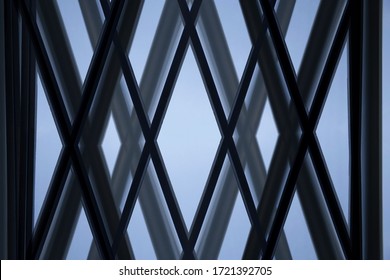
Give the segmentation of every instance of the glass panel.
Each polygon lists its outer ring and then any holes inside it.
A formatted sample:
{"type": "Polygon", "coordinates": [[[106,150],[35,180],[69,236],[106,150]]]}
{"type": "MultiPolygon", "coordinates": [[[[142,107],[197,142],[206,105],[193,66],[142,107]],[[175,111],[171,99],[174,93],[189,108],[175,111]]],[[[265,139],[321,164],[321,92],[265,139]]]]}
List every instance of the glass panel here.
{"type": "MultiPolygon", "coordinates": [[[[136,171],[142,150],[145,142],[143,133],[139,123],[138,115],[134,109],[128,88],[123,75],[121,75],[120,86],[117,87],[114,93],[111,106],[112,116],[115,125],[117,136],[121,143],[116,159],[113,166],[113,170],[111,176],[111,186],[113,190],[113,194],[116,204],[122,209],[133,177],[136,171]]],[[[110,137],[115,136],[111,133],[106,134],[110,137]]]]}
{"type": "Polygon", "coordinates": [[[172,62],[183,28],[182,22],[177,1],[165,1],[164,7],[161,6],[163,1],[150,1],[145,1],[145,6],[140,19],[139,25],[136,32],[133,45],[131,48],[129,56],[135,72],[139,85],[141,93],[141,97],[150,119],[152,120],[172,62]],[[156,19],[160,19],[157,24],[156,19]]]}
{"type": "MultiPolygon", "coordinates": [[[[220,23],[221,23],[228,46],[235,67],[235,71],[240,79],[247,61],[250,50],[252,46],[241,9],[239,1],[232,1],[216,0],[215,5],[217,9],[220,23]]],[[[215,21],[214,25],[216,25],[218,21],[218,17],[215,17],[215,21]]],[[[203,9],[207,9],[206,7],[203,9]]]]}
{"type": "Polygon", "coordinates": [[[259,146],[259,133],[262,134],[263,139],[269,137],[270,130],[268,132],[266,127],[264,130],[264,124],[268,125],[270,124],[264,114],[264,110],[266,102],[266,91],[264,87],[264,81],[257,65],[256,67],[246,95],[245,101],[241,109],[239,118],[233,135],[241,163],[245,171],[252,195],[257,206],[266,178],[267,168],[264,163],[263,149],[266,149],[272,156],[273,148],[269,146],[265,147],[259,146]]]}
{"type": "MultiPolygon", "coordinates": [[[[231,215],[220,216],[219,219],[228,219],[229,223],[225,233],[221,249],[219,254],[218,259],[241,259],[244,251],[248,236],[251,226],[248,216],[241,194],[238,190],[238,184],[235,179],[234,182],[230,181],[231,182],[226,181],[222,188],[226,188],[228,184],[232,183],[236,189],[237,194],[234,202],[234,206],[232,210],[231,215]]],[[[226,173],[233,173],[234,171],[227,157],[224,162],[226,173]]],[[[219,181],[222,183],[224,181],[219,181]]]]}
{"type": "Polygon", "coordinates": [[[147,259],[176,259],[180,258],[181,248],[170,213],[159,183],[153,163],[150,161],[146,169],[136,206],[136,208],[139,203],[140,209],[134,209],[128,229],[134,252],[136,258],[147,259]]]}
{"type": "Polygon", "coordinates": [[[318,125],[316,133],[332,179],[335,189],[337,193],[345,216],[347,221],[349,216],[349,132],[348,101],[348,79],[347,48],[345,47],[334,76],[318,125]]]}
{"type": "Polygon", "coordinates": [[[80,260],[87,259],[90,251],[91,245],[94,243],[93,238],[83,207],[81,207],[81,212],[78,218],[78,220],[74,234],[72,238],[72,242],[71,242],[67,256],[67,259],[76,260],[80,260]]]}
{"type": "Polygon", "coordinates": [[[198,259],[217,259],[224,241],[224,237],[226,233],[237,197],[239,191],[237,185],[234,172],[229,165],[229,160],[227,156],[225,156],[223,165],[212,196],[195,248],[198,259]]]}
{"type": "Polygon", "coordinates": [[[220,138],[217,125],[194,57],[191,49],[188,49],[187,54],[184,61],[161,130],[158,141],[171,181],[188,227],[191,225],[194,215],[215,155],[220,138]]]}
{"type": "Polygon", "coordinates": [[[260,124],[257,131],[256,137],[260,147],[266,168],[268,170],[276,144],[278,133],[273,115],[268,100],[265,105],[260,124]]]}
{"type": "MultiPolygon", "coordinates": [[[[243,109],[249,117],[244,118],[242,113],[233,137],[256,204],[265,203],[262,220],[270,220],[276,207],[272,201],[277,201],[280,195],[277,183],[284,182],[288,165],[294,160],[300,131],[294,106],[289,99],[284,81],[278,81],[281,68],[276,61],[276,72],[271,64],[277,60],[274,50],[269,50],[269,60],[262,52],[260,66],[253,75],[260,79],[252,81],[243,109]],[[266,97],[264,84],[269,92],[266,97]],[[265,182],[269,188],[263,191],[265,182]]],[[[79,145],[88,174],[108,228],[114,231],[130,187],[145,141],[119,66],[114,72],[108,62],[105,68],[79,145]]],[[[212,165],[221,136],[190,42],[158,137],[158,144],[187,228],[190,228],[212,165]]],[[[176,1],[158,1],[146,0],[140,13],[137,28],[130,37],[134,39],[126,53],[132,64],[148,117],[152,119],[183,28],[182,18],[176,1]]],[[[203,1],[196,26],[222,102],[225,114],[229,115],[251,45],[239,1],[203,1]]],[[[227,158],[218,181],[196,249],[198,258],[240,259],[251,227],[237,184],[234,172],[227,158]],[[215,252],[209,254],[207,245],[216,235],[218,239],[215,252]]],[[[181,247],[154,169],[150,160],[127,231],[135,257],[139,259],[180,258],[181,247]]],[[[328,95],[316,132],[344,214],[348,217],[349,154],[347,85],[347,52],[345,48],[328,95]]],[[[44,31],[49,31],[47,17],[37,19],[68,111],[73,119],[79,100],[78,94],[82,82],[87,72],[93,52],[78,1],[56,0],[55,4],[61,13],[63,28],[70,42],[63,42],[74,58],[74,67],[62,67],[56,57],[55,45],[44,31]],[[64,75],[72,69],[71,77],[64,75]]],[[[93,245],[91,232],[81,202],[77,179],[69,174],[67,182],[41,257],[54,258],[85,259],[93,245]],[[61,251],[54,250],[57,245],[61,247],[61,251]]],[[[36,222],[62,148],[61,140],[39,77],[37,87],[37,124],[34,222],[36,222]]],[[[297,0],[286,38],[286,42],[295,68],[298,72],[320,0],[297,0]]],[[[311,239],[305,217],[310,213],[295,193],[284,228],[293,257],[299,259],[316,259],[315,242],[311,239]]],[[[383,51],[383,170],[390,170],[390,131],[387,122],[390,118],[390,80],[390,58],[388,52],[383,51]]],[[[383,215],[384,257],[390,260],[390,205],[387,200],[390,196],[390,176],[383,171],[383,215]]],[[[390,49],[390,3],[383,0],[383,50],[390,49]]],[[[277,12],[285,1],[278,1],[277,12]]],[[[310,161],[309,171],[314,170],[310,161]]]]}
{"type": "Polygon", "coordinates": [[[163,24],[163,22],[159,20],[161,16],[162,10],[164,5],[164,1],[160,0],[146,0],[143,4],[137,27],[131,47],[129,53],[129,58],[132,64],[136,78],[140,83],[144,70],[148,57],[148,55],[151,50],[153,39],[154,38],[159,24],[163,24]]]}
{"type": "Polygon", "coordinates": [[[92,59],[93,51],[89,38],[86,27],[84,23],[84,19],[81,12],[79,4],[77,0],[57,0],[58,5],[63,21],[66,33],[68,37],[69,41],[79,72],[82,81],[85,79],[91,59],[92,59]]]}
{"type": "MultiPolygon", "coordinates": [[[[81,195],[79,182],[71,168],[67,175],[64,187],[59,199],[51,224],[44,226],[49,226],[49,230],[45,240],[42,252],[39,258],[42,259],[65,259],[67,255],[69,247],[72,241],[76,226],[78,222],[81,208],[81,195]]],[[[82,259],[86,258],[87,252],[85,252],[82,257],[80,254],[73,257],[82,259]]],[[[95,249],[96,253],[94,257],[100,257],[95,249]]],[[[86,233],[86,238],[88,238],[88,233],[86,233]]],[[[90,241],[87,246],[91,245],[90,241]]]]}
{"type": "Polygon", "coordinates": [[[110,115],[107,126],[105,131],[103,140],[101,145],[108,169],[110,174],[112,175],[113,171],[121,144],[118,134],[117,130],[116,125],[112,116],[112,114],[110,114],[110,115]]]}
{"type": "Polygon", "coordinates": [[[297,0],[295,5],[286,36],[286,43],[296,72],[298,72],[310,33],[319,4],[320,0],[297,0]]]}
{"type": "Polygon", "coordinates": [[[39,75],[37,78],[37,115],[36,148],[36,153],[35,164],[36,168],[34,180],[35,179],[34,185],[35,187],[34,214],[34,224],[36,221],[38,216],[55,168],[62,146],[54,120],[41,83],[39,75]]]}
{"type": "Polygon", "coordinates": [[[295,194],[285,223],[284,228],[289,246],[293,259],[305,259],[303,260],[317,259],[311,239],[304,216],[297,194],[295,194]]]}
{"type": "Polygon", "coordinates": [[[218,6],[212,1],[203,1],[200,9],[196,28],[211,71],[224,109],[225,115],[228,116],[235,99],[236,94],[241,74],[245,65],[251,46],[240,9],[238,1],[225,1],[222,5],[221,1],[218,6]],[[222,24],[235,25],[233,29],[227,28],[222,24]],[[240,68],[238,76],[236,66],[240,68]],[[232,55],[233,51],[237,57],[232,55]]]}
{"type": "Polygon", "coordinates": [[[127,231],[129,236],[134,253],[135,259],[144,260],[155,260],[156,256],[154,250],[143,214],[141,210],[139,201],[137,200],[131,217],[127,231]]]}

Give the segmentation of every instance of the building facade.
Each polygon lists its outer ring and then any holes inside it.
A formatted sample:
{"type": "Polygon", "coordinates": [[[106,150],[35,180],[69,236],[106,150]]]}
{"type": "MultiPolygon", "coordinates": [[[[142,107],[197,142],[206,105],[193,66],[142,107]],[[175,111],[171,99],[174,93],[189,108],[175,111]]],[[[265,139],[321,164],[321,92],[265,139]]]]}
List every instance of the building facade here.
{"type": "Polygon", "coordinates": [[[245,230],[238,221],[232,232],[244,237],[239,259],[292,259],[291,243],[295,237],[286,233],[285,225],[295,196],[298,200],[310,243],[317,259],[383,259],[382,132],[382,1],[354,0],[317,1],[312,20],[302,21],[310,28],[299,65],[292,60],[293,52],[285,38],[299,1],[281,0],[229,0],[237,8],[225,11],[241,18],[243,29],[222,19],[223,4],[207,0],[173,0],[159,2],[162,10],[155,15],[147,0],[77,1],[81,21],[77,21],[75,10],[63,10],[66,1],[38,0],[2,0],[0,7],[0,80],[0,122],[1,254],[1,259],[66,259],[73,241],[86,233],[91,235],[86,257],[93,259],[129,259],[154,257],[158,259],[216,259],[236,241],[226,237],[234,215],[248,223],[245,230]],[[347,142],[347,169],[336,175],[344,178],[344,198],[337,189],[328,165],[337,165],[338,154],[329,159],[325,156],[317,129],[333,83],[344,53],[346,66],[346,129],[330,138],[347,142]],[[213,142],[208,163],[199,162],[191,167],[191,179],[181,172],[180,166],[197,160],[205,147],[194,141],[188,149],[175,152],[175,140],[194,130],[191,119],[213,124],[207,129],[193,134],[206,142],[213,142]],[[46,118],[51,119],[56,129],[37,142],[45,127],[39,123],[40,99],[47,103],[46,118]],[[138,56],[130,54],[138,39],[141,51],[148,34],[152,40],[141,71],[136,66],[138,56]],[[60,147],[52,171],[42,159],[49,153],[51,138],[58,138],[60,147]],[[248,48],[239,48],[246,43],[238,41],[238,51],[233,54],[231,42],[227,36],[228,28],[249,38],[248,48]],[[189,112],[197,106],[198,98],[205,101],[208,112],[195,111],[186,118],[174,114],[174,105],[189,112]],[[266,139],[275,138],[268,164],[264,159],[265,149],[259,145],[258,133],[266,139]],[[76,49],[83,39],[89,40],[91,56],[84,65],[85,75],[80,70],[82,56],[87,56],[88,50],[76,49]],[[266,109],[274,127],[260,132],[266,109]],[[145,247],[143,240],[148,238],[152,252],[150,256],[141,254],[137,246],[145,247]],[[82,215],[86,217],[88,233],[76,231],[82,215]],[[112,144],[114,137],[119,144],[114,156],[103,147],[112,144]],[[71,41],[72,33],[85,28],[85,37],[71,41]],[[183,80],[181,74],[188,65],[194,75],[183,80]],[[140,212],[145,235],[140,235],[141,227],[134,211],[140,212]],[[151,33],[143,22],[156,22],[155,31],[151,33]],[[176,95],[187,94],[183,103],[175,103],[176,95]],[[45,183],[38,179],[43,174],[50,179],[45,183]],[[66,15],[74,22],[69,25],[64,23],[66,15]],[[179,120],[168,130],[170,119],[179,120]],[[179,83],[189,87],[180,91],[179,83]],[[37,196],[44,197],[38,206],[37,196]],[[173,145],[168,152],[164,145],[173,145]],[[245,59],[236,58],[241,53],[245,59]]]}

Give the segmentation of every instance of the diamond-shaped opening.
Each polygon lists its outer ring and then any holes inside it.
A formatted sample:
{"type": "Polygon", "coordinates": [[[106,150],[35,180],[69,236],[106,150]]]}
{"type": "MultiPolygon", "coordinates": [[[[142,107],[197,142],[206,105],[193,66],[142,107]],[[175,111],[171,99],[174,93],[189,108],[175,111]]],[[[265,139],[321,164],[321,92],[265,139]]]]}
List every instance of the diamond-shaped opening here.
{"type": "MultiPolygon", "coordinates": [[[[120,199],[119,196],[123,195],[120,190],[111,183],[111,188],[108,189],[109,183],[105,184],[103,183],[105,179],[98,172],[90,171],[89,174],[89,179],[93,188],[94,195],[98,201],[99,206],[99,210],[102,214],[106,229],[110,231],[110,236],[113,237],[118,227],[121,218],[119,208],[120,199]]],[[[121,259],[126,259],[133,258],[131,254],[132,250],[129,241],[128,236],[125,236],[124,242],[119,245],[116,258],[121,259]]],[[[92,247],[88,257],[94,259],[99,258],[99,254],[96,247],[92,247]]],[[[111,244],[113,241],[111,238],[110,240],[111,244]]]]}
{"type": "Polygon", "coordinates": [[[150,162],[144,176],[136,205],[131,217],[129,226],[127,231],[129,235],[135,256],[138,259],[179,259],[181,251],[178,238],[164,197],[157,176],[153,163],[150,162]]]}
{"type": "MultiPolygon", "coordinates": [[[[262,111],[265,105],[265,101],[267,98],[267,91],[266,89],[263,75],[259,67],[259,63],[257,63],[253,72],[252,79],[247,92],[245,100],[245,105],[249,111],[256,111],[258,116],[262,111]]],[[[253,120],[255,125],[252,126],[257,127],[259,122],[261,118],[257,116],[256,120],[253,120]]]]}
{"type": "Polygon", "coordinates": [[[87,169],[89,170],[90,179],[101,185],[109,185],[116,206],[119,208],[124,198],[124,193],[128,185],[129,177],[135,169],[140,155],[140,146],[144,142],[138,118],[135,112],[126,83],[119,65],[113,65],[112,68],[108,62],[103,69],[103,75],[99,82],[96,94],[89,112],[87,121],[83,129],[79,147],[87,169]]]}
{"type": "Polygon", "coordinates": [[[239,154],[241,163],[247,176],[252,195],[256,203],[259,201],[262,189],[266,179],[266,175],[268,167],[264,162],[264,158],[263,149],[266,148],[271,158],[274,146],[269,145],[264,147],[262,146],[258,146],[257,140],[259,133],[267,133],[268,135],[263,137],[271,143],[273,141],[272,137],[277,137],[277,131],[267,131],[266,125],[270,126],[274,125],[272,120],[269,120],[269,113],[272,117],[269,108],[265,107],[266,101],[266,91],[264,87],[263,78],[256,64],[256,67],[242,108],[240,114],[233,137],[239,154]],[[266,112],[264,108],[268,109],[266,112]]]}
{"type": "Polygon", "coordinates": [[[56,165],[62,148],[62,144],[60,139],[58,133],[49,105],[45,96],[45,93],[39,76],[37,76],[37,114],[36,137],[35,175],[34,180],[35,191],[34,198],[34,224],[36,221],[41,208],[56,165]]]}
{"type": "Polygon", "coordinates": [[[46,46],[47,53],[52,65],[53,70],[57,78],[59,89],[68,97],[63,100],[71,122],[75,116],[79,102],[79,97],[81,93],[82,80],[88,67],[92,55],[92,51],[90,45],[87,40],[87,34],[77,1],[58,1],[45,2],[39,1],[37,3],[40,11],[37,17],[37,24],[42,34],[43,41],[46,46]]]}
{"type": "Polygon", "coordinates": [[[140,17],[134,37],[133,43],[130,50],[129,57],[139,84],[142,99],[150,119],[153,118],[158,102],[161,93],[183,29],[183,26],[177,1],[145,1],[140,17]]]}
{"type": "MultiPolygon", "coordinates": [[[[282,32],[283,29],[288,27],[287,33],[285,33],[287,47],[288,47],[290,55],[296,71],[299,69],[308,40],[312,27],[319,5],[320,0],[297,0],[295,4],[293,12],[290,21],[289,26],[287,20],[285,24],[281,24],[282,32]]],[[[277,10],[281,10],[281,5],[283,5],[283,1],[281,1],[277,10]]],[[[289,17],[284,16],[285,20],[289,17]]]]}
{"type": "Polygon", "coordinates": [[[229,166],[229,161],[226,156],[210,202],[197,242],[195,246],[196,254],[198,259],[206,259],[210,260],[217,259],[220,251],[233,209],[238,194],[238,190],[234,172],[229,166]]]}
{"type": "Polygon", "coordinates": [[[197,31],[218,91],[220,94],[223,107],[226,116],[228,116],[233,105],[241,76],[247,60],[251,45],[241,10],[238,1],[203,1],[199,13],[198,20],[196,26],[197,31]]]}
{"type": "Polygon", "coordinates": [[[191,49],[189,49],[182,66],[161,130],[158,141],[173,187],[184,216],[187,226],[190,226],[211,167],[220,139],[219,131],[197,66],[191,49]]]}
{"type": "Polygon", "coordinates": [[[90,251],[91,246],[94,242],[93,238],[87,218],[83,207],[81,207],[81,211],[77,220],[77,224],[72,239],[67,256],[67,259],[80,260],[87,259],[90,251]]]}
{"type": "MultiPolygon", "coordinates": [[[[228,219],[229,223],[226,229],[221,249],[219,253],[218,259],[241,259],[244,251],[251,225],[243,200],[241,195],[238,189],[238,182],[234,179],[231,181],[225,181],[225,185],[221,188],[226,188],[227,187],[232,190],[231,186],[228,187],[227,185],[234,184],[236,189],[236,199],[229,201],[233,204],[230,206],[232,210],[231,215],[222,216],[220,215],[216,218],[221,219],[228,219]]],[[[226,169],[227,173],[231,173],[234,174],[234,171],[229,161],[230,160],[225,159],[225,165],[227,165],[226,169]]]]}
{"type": "Polygon", "coordinates": [[[133,41],[129,53],[129,57],[132,63],[134,70],[135,75],[138,81],[140,81],[146,64],[149,52],[151,50],[153,39],[156,35],[157,28],[160,20],[160,24],[163,24],[161,20],[161,15],[164,5],[164,1],[149,1],[144,2],[139,18],[133,41]]]}
{"type": "Polygon", "coordinates": [[[284,229],[288,243],[293,259],[317,259],[313,244],[309,233],[305,219],[297,193],[295,193],[294,197],[291,204],[290,208],[284,227],[284,229]]]}
{"type": "MultiPolygon", "coordinates": [[[[232,1],[216,0],[215,5],[217,9],[217,17],[211,18],[216,22],[213,24],[217,24],[218,17],[222,25],[223,31],[226,37],[227,44],[231,54],[235,68],[235,72],[237,73],[239,78],[241,77],[251,48],[252,46],[240,5],[239,1],[232,1]]],[[[202,12],[206,13],[206,9],[210,7],[206,7],[206,3],[203,3],[204,6],[202,12]]],[[[204,1],[211,6],[213,1],[204,1]]]]}
{"type": "Polygon", "coordinates": [[[60,10],[66,33],[78,68],[79,74],[84,81],[91,60],[92,58],[93,52],[84,20],[79,4],[77,0],[57,0],[59,10],[60,10]]]}
{"type": "MultiPolygon", "coordinates": [[[[297,183],[302,185],[297,185],[284,226],[285,237],[287,241],[291,255],[293,259],[317,259],[314,245],[310,233],[306,218],[310,215],[316,215],[312,213],[304,213],[305,208],[311,212],[316,209],[311,209],[307,206],[304,207],[300,198],[298,197],[303,195],[307,196],[308,189],[313,187],[305,177],[303,177],[303,168],[309,169],[309,173],[313,174],[313,178],[312,183],[319,186],[319,183],[315,174],[313,165],[307,152],[304,159],[304,163],[301,168],[297,183]]],[[[319,202],[326,209],[324,201],[319,202]]],[[[323,196],[320,195],[321,200],[323,200],[323,196]]],[[[319,240],[317,236],[317,242],[319,240]]],[[[285,186],[284,182],[283,186],[285,186]]]]}
{"type": "MultiPolygon", "coordinates": [[[[111,185],[112,193],[116,204],[122,211],[131,183],[132,179],[136,170],[145,141],[143,133],[140,126],[139,120],[131,100],[129,92],[123,75],[121,74],[120,82],[114,91],[110,107],[111,113],[111,117],[114,121],[114,134],[119,142],[117,153],[111,157],[115,157],[110,174],[111,174],[111,185]]],[[[99,111],[97,110],[95,115],[99,115],[99,111]]],[[[106,139],[101,139],[102,143],[106,139]]],[[[105,137],[108,136],[106,132],[105,137]]],[[[91,119],[95,119],[93,116],[91,119]]]]}
{"type": "Polygon", "coordinates": [[[268,101],[267,101],[264,108],[260,123],[256,135],[257,140],[259,144],[263,159],[267,170],[269,169],[270,164],[275,147],[278,136],[278,131],[276,127],[274,117],[268,101]]]}
{"type": "Polygon", "coordinates": [[[253,155],[253,162],[250,163],[244,167],[244,172],[248,182],[252,197],[254,201],[255,205],[258,205],[264,185],[266,178],[266,174],[263,169],[261,165],[259,165],[260,161],[259,152],[257,155],[253,155]],[[255,169],[258,168],[260,169],[255,169]]]}
{"type": "Polygon", "coordinates": [[[349,217],[349,131],[348,102],[348,65],[347,61],[348,57],[346,47],[344,50],[335,73],[318,125],[316,132],[329,171],[337,193],[345,216],[349,217]]]}
{"type": "Polygon", "coordinates": [[[297,190],[294,199],[290,208],[289,216],[284,227],[286,233],[292,256],[295,259],[315,259],[313,258],[328,259],[330,255],[332,258],[342,258],[342,253],[340,244],[335,244],[333,240],[336,238],[336,234],[328,207],[320,187],[320,183],[317,177],[312,161],[312,157],[307,153],[300,171],[297,183],[297,190]],[[311,192],[315,187],[319,193],[311,192]],[[320,225],[317,221],[322,221],[320,225]],[[308,176],[304,173],[313,175],[308,176]],[[330,223],[326,226],[327,221],[330,223]],[[308,229],[312,226],[312,230],[308,229]],[[306,169],[305,173],[302,172],[306,169]]]}
{"type": "Polygon", "coordinates": [[[139,204],[138,200],[137,200],[131,217],[127,231],[130,239],[135,258],[135,259],[148,260],[153,260],[157,259],[153,246],[144,217],[139,204]]]}
{"type": "MultiPolygon", "coordinates": [[[[79,219],[81,204],[81,194],[77,178],[75,176],[72,169],[70,169],[65,182],[64,187],[54,214],[53,220],[49,226],[49,231],[43,247],[41,255],[38,257],[41,259],[65,259],[68,254],[69,247],[72,241],[76,226],[79,219]]],[[[78,259],[82,259],[86,258],[87,252],[81,254],[80,251],[73,255],[73,258],[78,259]]]]}
{"type": "Polygon", "coordinates": [[[112,176],[114,168],[117,159],[121,144],[118,134],[115,122],[111,113],[109,117],[108,123],[105,132],[103,140],[101,146],[106,162],[109,172],[112,176]]]}

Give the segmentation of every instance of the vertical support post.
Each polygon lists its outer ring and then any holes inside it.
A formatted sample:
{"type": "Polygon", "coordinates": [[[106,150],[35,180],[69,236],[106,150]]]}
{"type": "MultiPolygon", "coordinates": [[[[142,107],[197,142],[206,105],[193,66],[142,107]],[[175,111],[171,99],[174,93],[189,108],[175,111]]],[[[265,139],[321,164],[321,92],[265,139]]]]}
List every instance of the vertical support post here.
{"type": "Polygon", "coordinates": [[[363,84],[362,93],[362,190],[363,240],[363,259],[383,259],[382,206],[382,10],[383,0],[371,1],[364,0],[363,19],[363,59],[362,80],[363,84]]]}
{"type": "Polygon", "coordinates": [[[8,259],[16,259],[18,256],[18,215],[17,164],[17,142],[18,141],[16,124],[17,110],[18,105],[17,98],[19,94],[18,85],[19,77],[19,62],[18,58],[19,52],[19,41],[17,13],[14,8],[11,0],[4,0],[5,52],[5,78],[6,124],[7,170],[7,243],[8,247],[7,256],[8,259]]]}
{"type": "Polygon", "coordinates": [[[349,108],[350,152],[350,231],[352,251],[352,259],[362,259],[362,190],[361,179],[362,173],[361,145],[362,141],[361,136],[362,127],[361,126],[362,98],[362,79],[363,57],[363,0],[356,0],[351,2],[351,18],[349,38],[349,108]]]}
{"type": "MultiPolygon", "coordinates": [[[[19,199],[20,203],[19,207],[20,215],[19,221],[20,227],[20,233],[19,240],[20,244],[19,251],[20,256],[24,259],[31,258],[31,253],[27,252],[28,244],[32,237],[33,224],[34,182],[35,154],[36,109],[36,74],[34,54],[27,29],[24,25],[22,28],[22,36],[21,71],[21,108],[20,155],[19,167],[20,189],[19,199]]],[[[29,0],[28,4],[31,11],[35,11],[35,0],[29,0]]]]}
{"type": "Polygon", "coordinates": [[[1,1],[0,4],[0,229],[0,259],[7,259],[7,164],[6,141],[6,121],[5,80],[5,52],[4,48],[5,38],[5,33],[4,35],[5,28],[4,5],[4,1],[1,1]]]}

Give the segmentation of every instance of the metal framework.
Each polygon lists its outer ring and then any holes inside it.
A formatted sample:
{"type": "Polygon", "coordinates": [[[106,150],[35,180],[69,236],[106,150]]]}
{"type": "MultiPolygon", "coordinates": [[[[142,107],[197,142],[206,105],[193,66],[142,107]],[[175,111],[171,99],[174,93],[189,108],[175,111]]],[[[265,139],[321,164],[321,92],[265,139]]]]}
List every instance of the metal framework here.
{"type": "Polygon", "coordinates": [[[62,259],[66,257],[81,209],[85,211],[93,237],[88,258],[131,259],[135,257],[127,230],[135,205],[139,201],[157,259],[217,259],[221,249],[237,196],[242,198],[251,226],[242,259],[292,259],[289,245],[283,229],[295,192],[298,196],[318,259],[382,259],[382,184],[381,43],[382,1],[354,0],[321,0],[298,73],[294,69],[284,38],[295,6],[295,0],[238,0],[252,45],[242,76],[237,75],[214,1],[204,0],[170,0],[165,3],[141,80],[137,81],[128,55],[143,7],[143,1],[105,0],[78,1],[94,52],[85,80],[81,79],[56,0],[0,0],[0,123],[1,259],[62,259]],[[187,228],[166,168],[157,140],[188,47],[192,48],[221,135],[221,139],[191,227],[187,228]],[[350,173],[345,175],[350,179],[350,217],[344,216],[316,134],[316,129],[343,49],[348,47],[350,173]],[[33,223],[37,99],[36,86],[37,72],[41,78],[47,99],[62,142],[62,149],[37,222],[33,223]],[[267,171],[255,135],[268,99],[279,134],[270,165],[267,171]],[[108,172],[100,146],[111,112],[117,127],[121,146],[112,176],[108,172]],[[133,106],[129,108],[125,102],[129,97],[133,106]],[[227,159],[231,168],[222,168],[227,159]],[[125,186],[130,179],[131,184],[128,193],[125,186]],[[150,171],[149,166],[154,166],[156,176],[150,171]],[[125,202],[122,210],[119,205],[124,198],[125,202]],[[244,101],[251,95],[250,104],[244,101]]]}

